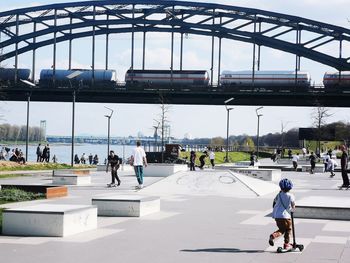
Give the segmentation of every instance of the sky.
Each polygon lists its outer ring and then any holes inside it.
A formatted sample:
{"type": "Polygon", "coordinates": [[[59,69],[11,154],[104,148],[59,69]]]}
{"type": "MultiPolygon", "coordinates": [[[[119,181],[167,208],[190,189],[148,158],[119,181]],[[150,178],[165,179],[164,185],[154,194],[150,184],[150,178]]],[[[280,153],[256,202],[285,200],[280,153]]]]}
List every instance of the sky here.
{"type": "MultiPolygon", "coordinates": [[[[140,133],[147,136],[152,136],[154,131],[152,127],[155,123],[154,119],[159,119],[160,113],[160,105],[128,104],[76,103],[76,110],[75,135],[107,135],[107,119],[103,116],[109,113],[105,106],[113,109],[115,113],[111,120],[111,136],[136,136],[140,133]]],[[[259,9],[304,17],[344,27],[349,27],[348,0],[321,1],[317,0],[271,0],[207,1],[197,1],[204,2],[218,3],[259,9]]],[[[186,135],[192,138],[221,136],[226,138],[226,111],[224,106],[170,105],[168,117],[171,127],[171,135],[178,138],[182,138],[186,135]]],[[[286,130],[296,127],[310,127],[313,122],[311,115],[314,108],[300,107],[265,107],[259,112],[263,114],[260,120],[260,135],[281,131],[281,125],[286,130]]],[[[71,135],[71,117],[72,103],[57,103],[31,102],[30,107],[30,126],[39,126],[42,119],[47,121],[47,134],[67,136],[71,135]]],[[[211,39],[190,35],[184,42],[184,68],[210,70],[211,39]]],[[[157,68],[168,69],[170,64],[170,34],[154,34],[150,33],[147,38],[146,51],[146,68],[157,68]]],[[[223,51],[222,70],[238,70],[251,69],[252,45],[225,40],[223,44],[223,51]]],[[[236,105],[230,115],[230,135],[248,134],[255,137],[257,129],[257,118],[254,110],[259,106],[242,106],[236,105]]],[[[116,69],[118,79],[123,80],[125,72],[130,66],[130,37],[126,35],[112,35],[111,40],[110,59],[109,68],[116,69]]],[[[272,49],[262,48],[262,70],[293,70],[295,66],[295,56],[272,49]]],[[[0,122],[21,125],[26,125],[26,102],[0,102],[1,112],[4,117],[0,122]]],[[[73,68],[89,68],[92,59],[87,55],[91,52],[91,39],[81,39],[73,42],[73,68]]],[[[14,0],[10,1],[0,1],[0,11],[45,4],[68,2],[75,2],[67,0],[38,0],[34,1],[26,0],[14,0]]],[[[301,65],[301,70],[310,72],[314,83],[321,83],[324,72],[334,70],[330,68],[302,58],[301,65]]],[[[37,50],[37,68],[49,68],[52,64],[52,47],[47,47],[37,50]]],[[[331,108],[330,112],[334,114],[327,121],[350,121],[350,110],[346,108],[331,108]]],[[[58,44],[57,68],[68,68],[67,43],[58,44]]],[[[136,34],[135,49],[135,68],[141,67],[142,59],[142,36],[136,34]]],[[[31,68],[30,53],[20,56],[19,61],[20,67],[31,68]]],[[[96,46],[97,54],[104,52],[104,44],[103,37],[97,37],[96,46]]],[[[104,60],[97,55],[96,68],[104,68],[104,60]]],[[[350,57],[350,47],[345,46],[343,51],[350,57]]],[[[3,62],[2,66],[13,65],[13,60],[3,62]]],[[[179,50],[179,41],[175,38],[175,50],[179,50]]],[[[179,55],[175,54],[175,65],[179,65],[179,55]]]]}

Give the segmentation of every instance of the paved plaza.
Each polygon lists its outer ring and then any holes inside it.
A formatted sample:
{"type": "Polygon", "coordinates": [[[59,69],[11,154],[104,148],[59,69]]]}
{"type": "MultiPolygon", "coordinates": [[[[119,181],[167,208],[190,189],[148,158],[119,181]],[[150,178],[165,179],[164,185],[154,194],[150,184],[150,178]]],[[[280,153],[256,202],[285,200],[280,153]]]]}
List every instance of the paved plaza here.
{"type": "MultiPolygon", "coordinates": [[[[150,262],[154,263],[175,262],[214,262],[218,263],[229,262],[344,262],[350,262],[350,221],[303,219],[295,218],[297,242],[305,245],[304,252],[277,254],[276,249],[284,240],[278,240],[273,248],[268,245],[268,237],[276,228],[273,220],[270,215],[272,211],[272,201],[278,188],[275,184],[262,181],[254,184],[242,179],[246,175],[237,175],[227,170],[207,168],[201,171],[189,172],[179,172],[167,178],[155,177],[145,177],[145,189],[135,190],[137,182],[132,170],[120,171],[122,183],[119,188],[105,188],[111,177],[104,172],[92,172],[92,184],[88,186],[69,186],[69,196],[61,198],[3,205],[3,207],[17,207],[35,203],[66,204],[91,204],[92,196],[115,194],[136,194],[161,196],[161,212],[139,218],[123,217],[98,217],[98,229],[62,238],[50,237],[34,237],[0,236],[0,248],[1,262],[11,263],[32,262],[72,263],[82,262],[87,263],[106,262],[150,262]]],[[[337,186],[342,184],[341,175],[337,172],[335,178],[330,178],[328,173],[310,174],[303,172],[282,172],[282,177],[290,178],[295,186],[292,191],[296,197],[296,203],[303,198],[315,196],[321,200],[330,197],[338,197],[340,201],[350,198],[350,190],[338,190],[337,186]]],[[[32,176],[13,179],[1,179],[0,183],[51,183],[52,178],[50,173],[39,173],[32,176]]]]}

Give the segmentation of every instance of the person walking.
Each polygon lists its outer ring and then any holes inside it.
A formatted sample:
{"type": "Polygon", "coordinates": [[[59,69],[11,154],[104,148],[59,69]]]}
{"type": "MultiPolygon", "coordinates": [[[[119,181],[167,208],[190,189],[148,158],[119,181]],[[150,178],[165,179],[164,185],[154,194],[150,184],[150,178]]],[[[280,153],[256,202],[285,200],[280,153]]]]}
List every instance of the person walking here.
{"type": "Polygon", "coordinates": [[[108,168],[110,164],[111,170],[111,177],[112,179],[110,184],[107,184],[108,187],[116,187],[115,180],[117,180],[117,186],[119,186],[121,182],[118,176],[117,171],[120,167],[119,158],[117,154],[116,156],[113,150],[111,150],[109,155],[106,167],[106,173],[108,173],[108,168]]]}
{"type": "Polygon", "coordinates": [[[46,147],[46,153],[45,160],[48,164],[50,161],[50,147],[48,143],[46,147]]]}
{"type": "Polygon", "coordinates": [[[311,167],[310,172],[310,174],[314,174],[315,167],[316,163],[316,157],[314,153],[315,152],[311,152],[311,153],[309,157],[311,167]]]}
{"type": "Polygon", "coordinates": [[[135,174],[137,178],[138,183],[139,185],[135,188],[139,189],[142,189],[143,187],[143,166],[147,167],[148,164],[147,163],[146,154],[144,150],[141,146],[141,142],[137,141],[136,146],[137,147],[133,149],[133,151],[130,161],[131,159],[131,163],[134,168],[135,174]]]}
{"type": "Polygon", "coordinates": [[[95,156],[93,158],[93,164],[96,165],[98,164],[99,160],[98,156],[96,153],[95,156]]]}
{"type": "Polygon", "coordinates": [[[93,161],[93,156],[91,152],[89,156],[88,155],[89,164],[92,165],[93,161]]]}
{"type": "Polygon", "coordinates": [[[47,152],[48,150],[46,145],[43,150],[41,158],[41,162],[47,161],[46,160],[47,156],[47,152]]]}
{"type": "Polygon", "coordinates": [[[195,151],[191,151],[190,154],[190,171],[195,171],[195,165],[196,155],[195,151]]]}
{"type": "Polygon", "coordinates": [[[299,158],[299,153],[298,153],[294,155],[293,154],[292,161],[294,170],[297,171],[298,164],[299,158]]]}
{"type": "Polygon", "coordinates": [[[211,162],[212,168],[213,170],[215,167],[215,154],[213,150],[211,150],[209,154],[210,164],[211,162]]]}
{"type": "Polygon", "coordinates": [[[324,171],[329,171],[331,173],[330,177],[334,177],[335,175],[334,170],[336,166],[337,168],[337,164],[338,165],[336,161],[330,158],[328,158],[327,161],[327,169],[324,171]]]}
{"type": "Polygon", "coordinates": [[[340,148],[341,152],[342,150],[341,163],[341,170],[343,182],[343,185],[340,187],[349,187],[349,178],[347,173],[348,161],[348,155],[346,151],[347,150],[345,145],[342,145],[340,148]]]}
{"type": "Polygon", "coordinates": [[[36,150],[37,160],[37,162],[41,162],[41,158],[42,154],[41,144],[39,143],[36,150]]]}
{"type": "Polygon", "coordinates": [[[256,157],[254,153],[255,152],[251,152],[250,159],[250,165],[248,166],[254,166],[256,161],[256,157]]]}

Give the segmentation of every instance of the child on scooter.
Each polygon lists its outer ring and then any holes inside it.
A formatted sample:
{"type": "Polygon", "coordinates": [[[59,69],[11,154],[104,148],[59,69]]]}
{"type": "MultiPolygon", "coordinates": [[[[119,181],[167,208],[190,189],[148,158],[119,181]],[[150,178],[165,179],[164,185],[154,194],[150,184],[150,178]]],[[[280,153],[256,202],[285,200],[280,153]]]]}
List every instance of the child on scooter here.
{"type": "Polygon", "coordinates": [[[275,219],[278,229],[270,235],[269,240],[269,244],[274,247],[274,240],[280,236],[284,235],[284,244],[283,248],[287,250],[292,250],[293,246],[290,242],[290,236],[292,229],[291,213],[295,208],[295,199],[294,195],[288,192],[294,187],[292,183],[289,179],[285,178],[280,181],[279,184],[281,191],[277,195],[274,200],[273,205],[273,210],[272,217],[275,219]]]}

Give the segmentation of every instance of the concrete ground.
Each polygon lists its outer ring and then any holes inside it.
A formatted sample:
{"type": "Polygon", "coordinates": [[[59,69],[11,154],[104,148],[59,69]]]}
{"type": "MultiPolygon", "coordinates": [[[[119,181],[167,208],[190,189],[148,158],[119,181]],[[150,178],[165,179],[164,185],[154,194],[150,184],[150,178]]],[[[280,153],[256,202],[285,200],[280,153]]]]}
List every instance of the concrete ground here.
{"type": "MultiPolygon", "coordinates": [[[[103,194],[141,193],[145,195],[157,195],[161,197],[161,212],[139,218],[128,218],[98,217],[98,229],[64,238],[36,237],[20,237],[0,236],[0,248],[1,262],[11,263],[32,262],[73,263],[80,262],[89,263],[104,262],[150,262],[154,263],[177,262],[242,262],[350,262],[350,221],[295,219],[297,242],[305,245],[305,251],[282,254],[276,254],[277,246],[283,243],[279,239],[274,247],[268,246],[268,235],[277,228],[270,216],[272,209],[272,201],[276,193],[276,186],[263,182],[249,188],[249,181],[242,182],[239,176],[224,170],[213,170],[208,168],[202,171],[178,173],[167,178],[145,177],[145,188],[140,191],[133,190],[137,181],[131,171],[121,172],[122,185],[117,188],[106,188],[110,176],[104,172],[93,172],[91,186],[69,186],[69,197],[34,202],[44,202],[66,204],[91,204],[91,196],[103,194]],[[261,187],[265,191],[254,191],[261,187]]],[[[350,198],[350,190],[338,190],[337,186],[342,184],[340,172],[333,178],[329,178],[329,174],[312,174],[297,172],[282,172],[282,176],[292,179],[295,186],[293,190],[297,200],[309,196],[350,198]]],[[[0,183],[50,183],[50,174],[38,174],[32,177],[24,177],[16,179],[1,179],[0,183]]],[[[4,205],[8,207],[18,206],[19,204],[4,205]]],[[[269,159],[261,162],[269,164],[269,159]]]]}

